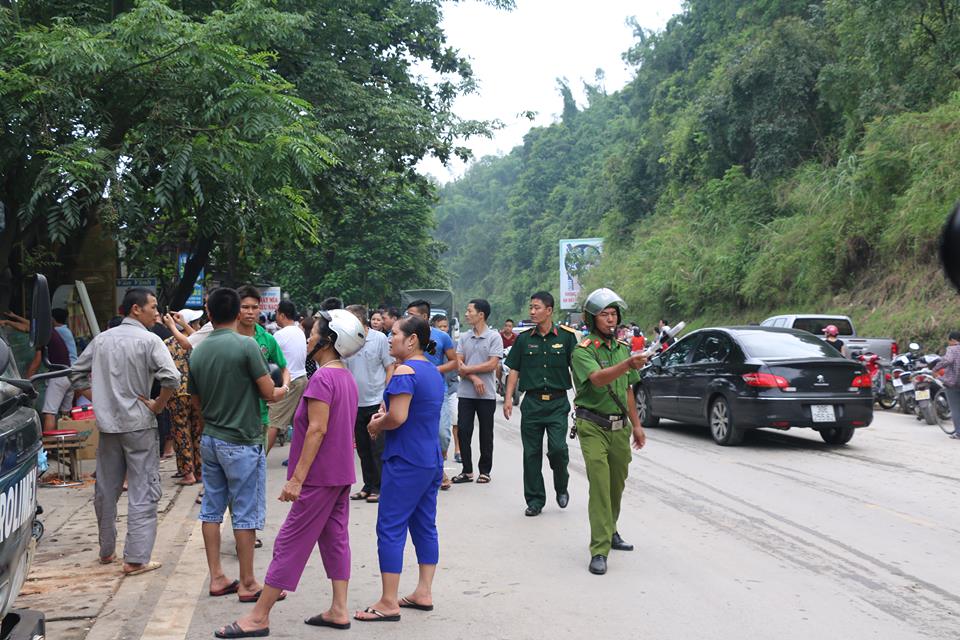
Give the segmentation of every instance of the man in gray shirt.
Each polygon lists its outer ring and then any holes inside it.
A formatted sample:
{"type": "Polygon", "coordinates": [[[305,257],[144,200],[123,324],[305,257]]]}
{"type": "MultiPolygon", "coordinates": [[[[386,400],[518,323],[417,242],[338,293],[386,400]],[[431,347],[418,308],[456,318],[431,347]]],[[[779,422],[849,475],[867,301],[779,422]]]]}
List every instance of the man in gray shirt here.
{"type": "Polygon", "coordinates": [[[367,429],[371,417],[379,411],[383,398],[383,392],[393,373],[395,363],[389,352],[389,342],[383,333],[369,328],[367,309],[362,305],[350,305],[345,308],[355,315],[364,327],[366,338],[364,345],[357,354],[343,359],[344,365],[352,372],[358,388],[358,410],[355,425],[355,438],[357,454],[360,460],[363,485],[361,490],[351,495],[351,500],[365,500],[372,503],[378,502],[379,498],[384,435],[380,434],[375,440],[371,439],[367,429]]]}
{"type": "Polygon", "coordinates": [[[478,483],[489,483],[493,460],[494,416],[496,405],[495,373],[503,356],[503,343],[499,332],[490,328],[487,323],[491,310],[490,303],[482,298],[469,301],[466,312],[466,322],[472,326],[472,330],[461,334],[457,347],[461,380],[458,389],[458,427],[462,466],[462,473],[452,479],[453,483],[473,482],[472,439],[475,416],[479,426],[480,457],[478,464],[478,483]]]}
{"type": "Polygon", "coordinates": [[[74,363],[70,377],[72,388],[93,400],[100,434],[96,458],[96,478],[94,502],[99,528],[100,562],[107,565],[115,560],[117,503],[126,477],[128,482],[128,510],[123,572],[127,575],[137,575],[160,567],[160,563],[150,560],[157,531],[157,506],[160,496],[158,424],[156,418],[180,384],[180,375],[168,350],[160,338],[149,330],[158,321],[157,300],[150,290],[135,288],[127,291],[122,303],[126,316],[120,325],[99,334],[87,347],[74,363]],[[162,386],[157,399],[148,399],[154,379],[162,386]]]}

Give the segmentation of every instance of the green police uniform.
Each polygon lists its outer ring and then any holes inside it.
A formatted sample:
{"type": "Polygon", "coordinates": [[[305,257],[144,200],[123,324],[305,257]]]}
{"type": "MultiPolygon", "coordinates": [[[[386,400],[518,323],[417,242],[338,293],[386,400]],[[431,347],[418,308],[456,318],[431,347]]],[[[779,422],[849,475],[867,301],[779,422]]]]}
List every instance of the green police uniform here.
{"type": "MultiPolygon", "coordinates": [[[[595,387],[588,378],[592,373],[616,365],[631,356],[629,346],[614,340],[607,340],[592,332],[579,343],[572,357],[573,378],[576,389],[575,406],[605,417],[622,416],[621,428],[614,430],[604,428],[587,419],[578,416],[576,424],[586,468],[589,486],[588,511],[591,529],[590,555],[608,556],[619,515],[622,495],[632,457],[630,442],[632,430],[630,421],[604,387],[595,387]]],[[[630,370],[627,375],[620,376],[609,385],[626,408],[629,389],[639,380],[638,371],[630,370]]]]}
{"type": "Polygon", "coordinates": [[[545,506],[546,495],[542,471],[543,441],[545,431],[547,438],[547,455],[554,478],[554,489],[558,495],[567,492],[569,478],[568,469],[569,454],[566,439],[567,419],[570,409],[566,391],[571,388],[569,369],[572,356],[577,344],[578,335],[574,329],[553,325],[546,335],[541,335],[536,327],[519,335],[505,361],[506,366],[518,372],[518,389],[525,394],[521,404],[521,436],[523,448],[523,465],[524,495],[527,506],[539,510],[545,506]]]}

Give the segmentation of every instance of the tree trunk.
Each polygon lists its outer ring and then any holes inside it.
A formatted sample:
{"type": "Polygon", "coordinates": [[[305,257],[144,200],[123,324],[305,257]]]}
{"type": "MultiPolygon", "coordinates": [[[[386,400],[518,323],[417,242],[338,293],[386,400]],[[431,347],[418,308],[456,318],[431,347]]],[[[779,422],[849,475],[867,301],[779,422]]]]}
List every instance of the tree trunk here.
{"type": "Polygon", "coordinates": [[[208,264],[210,254],[214,246],[214,238],[207,236],[200,236],[194,243],[178,284],[171,296],[169,302],[169,308],[178,310],[184,307],[187,300],[193,292],[194,285],[200,273],[208,264]]]}

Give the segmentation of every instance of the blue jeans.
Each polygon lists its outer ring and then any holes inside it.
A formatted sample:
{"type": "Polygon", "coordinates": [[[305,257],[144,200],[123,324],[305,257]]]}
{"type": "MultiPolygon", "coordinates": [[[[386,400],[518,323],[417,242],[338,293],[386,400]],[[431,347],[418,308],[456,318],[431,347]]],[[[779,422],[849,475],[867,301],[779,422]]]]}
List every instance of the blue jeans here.
{"type": "Polygon", "coordinates": [[[222,523],[225,510],[230,507],[233,530],[248,530],[263,529],[265,521],[265,456],[262,444],[252,445],[233,444],[204,434],[201,438],[202,476],[204,491],[199,518],[202,522],[222,523]]]}

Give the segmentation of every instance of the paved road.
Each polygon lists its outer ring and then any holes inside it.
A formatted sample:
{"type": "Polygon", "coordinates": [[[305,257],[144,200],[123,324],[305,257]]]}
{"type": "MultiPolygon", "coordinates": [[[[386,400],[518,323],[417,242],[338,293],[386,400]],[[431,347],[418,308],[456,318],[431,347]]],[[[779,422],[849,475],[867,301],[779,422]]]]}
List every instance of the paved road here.
{"type": "MultiPolygon", "coordinates": [[[[351,633],[370,638],[571,638],[596,637],[693,638],[884,638],[956,638],[960,627],[960,512],[957,507],[960,443],[904,415],[878,412],[876,422],[841,449],[826,446],[813,431],[752,432],[740,448],[714,446],[705,428],[670,423],[649,432],[648,448],[634,456],[619,531],[639,548],[631,553],[613,552],[606,577],[588,574],[586,484],[581,455],[573,443],[571,505],[563,512],[551,504],[538,519],[523,517],[517,415],[511,424],[498,417],[493,483],[456,486],[440,495],[441,564],[435,586],[436,611],[430,613],[404,612],[401,624],[354,623],[351,633]]],[[[152,638],[209,638],[217,625],[233,620],[243,609],[235,600],[207,598],[202,547],[193,509],[184,515],[180,563],[131,596],[124,585],[111,604],[114,609],[154,607],[150,615],[130,616],[122,636],[152,638]]],[[[302,619],[325,608],[330,592],[318,559],[307,571],[299,590],[275,609],[271,638],[313,638],[334,632],[303,626],[302,619]]],[[[358,609],[375,601],[379,592],[373,505],[354,504],[350,517],[354,568],[350,604],[358,609]]],[[[267,547],[257,556],[260,576],[269,562],[269,545],[287,509],[271,499],[267,547]]],[[[269,495],[277,495],[282,477],[281,456],[271,457],[269,495]]],[[[402,586],[411,590],[415,580],[414,556],[410,549],[402,586]]],[[[88,639],[117,637],[95,627],[88,639]]]]}

